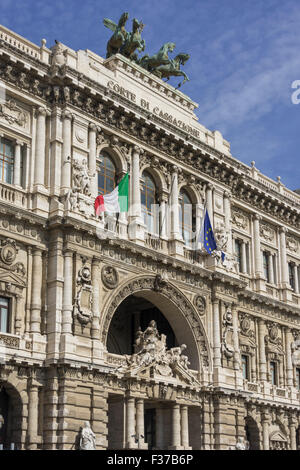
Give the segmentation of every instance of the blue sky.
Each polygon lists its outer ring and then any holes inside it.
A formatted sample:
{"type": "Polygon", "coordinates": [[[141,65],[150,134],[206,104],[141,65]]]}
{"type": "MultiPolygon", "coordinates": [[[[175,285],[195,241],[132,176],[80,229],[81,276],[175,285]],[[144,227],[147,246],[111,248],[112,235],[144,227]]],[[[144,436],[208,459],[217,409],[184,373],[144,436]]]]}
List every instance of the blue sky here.
{"type": "MultiPolygon", "coordinates": [[[[233,156],[248,164],[254,160],[258,169],[274,179],[280,174],[283,183],[292,189],[300,188],[300,105],[292,104],[291,97],[292,92],[291,85],[294,80],[300,80],[300,0],[169,0],[83,0],[1,0],[0,13],[0,23],[39,45],[42,38],[47,39],[47,46],[51,47],[56,39],[74,49],[89,49],[105,57],[106,45],[110,32],[102,25],[102,18],[109,17],[117,22],[122,12],[128,11],[130,15],[130,27],[132,18],[136,17],[145,24],[143,35],[146,41],[146,53],[156,53],[163,43],[170,41],[176,43],[176,52],[187,52],[191,56],[184,68],[191,80],[181,89],[200,105],[197,112],[200,122],[212,130],[218,129],[230,143],[233,156]]],[[[170,83],[177,85],[178,79],[170,83]]]]}

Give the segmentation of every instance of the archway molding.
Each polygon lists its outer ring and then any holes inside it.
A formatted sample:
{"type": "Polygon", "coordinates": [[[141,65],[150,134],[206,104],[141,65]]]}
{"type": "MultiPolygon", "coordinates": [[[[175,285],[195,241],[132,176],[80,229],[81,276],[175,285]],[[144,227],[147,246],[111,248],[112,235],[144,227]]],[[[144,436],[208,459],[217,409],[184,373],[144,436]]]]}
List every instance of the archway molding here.
{"type": "Polygon", "coordinates": [[[128,297],[133,294],[138,297],[142,297],[149,301],[160,310],[169,322],[174,332],[179,343],[185,343],[188,347],[187,354],[190,360],[192,369],[202,371],[203,369],[210,370],[212,365],[211,356],[208,344],[208,339],[201,320],[198,313],[195,308],[186,296],[175,286],[170,282],[166,282],[157,290],[156,276],[142,276],[129,280],[125,280],[108,300],[104,307],[102,319],[100,327],[101,341],[106,345],[110,325],[114,314],[121,303],[128,297]]]}

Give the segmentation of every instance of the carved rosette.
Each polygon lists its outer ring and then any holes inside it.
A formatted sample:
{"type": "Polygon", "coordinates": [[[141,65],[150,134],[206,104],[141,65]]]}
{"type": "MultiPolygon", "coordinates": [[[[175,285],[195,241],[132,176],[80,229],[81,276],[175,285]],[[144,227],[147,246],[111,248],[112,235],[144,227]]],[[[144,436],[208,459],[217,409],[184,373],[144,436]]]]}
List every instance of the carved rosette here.
{"type": "Polygon", "coordinates": [[[117,286],[119,282],[119,276],[117,271],[114,267],[110,266],[104,266],[102,269],[101,274],[101,278],[103,283],[106,288],[111,289],[115,289],[117,286]]]}

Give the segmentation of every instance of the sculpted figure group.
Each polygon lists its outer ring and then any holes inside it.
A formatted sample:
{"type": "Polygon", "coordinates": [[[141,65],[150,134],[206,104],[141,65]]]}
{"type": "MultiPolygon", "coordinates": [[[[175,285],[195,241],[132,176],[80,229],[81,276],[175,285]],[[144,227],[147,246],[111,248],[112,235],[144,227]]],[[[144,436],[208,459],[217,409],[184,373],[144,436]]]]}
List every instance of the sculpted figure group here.
{"type": "Polygon", "coordinates": [[[190,79],[180,68],[190,58],[189,54],[183,53],[178,54],[174,59],[169,58],[168,53],[174,51],[175,47],[175,43],[171,42],[165,43],[160,49],[157,54],[150,56],[146,53],[142,58],[138,58],[138,54],[134,51],[143,52],[145,49],[145,40],[141,38],[141,34],[144,28],[144,24],[135,18],[133,20],[132,32],[127,32],[125,26],[129,16],[128,12],[124,12],[117,23],[107,18],[103,20],[104,25],[114,32],[107,44],[107,48],[106,59],[118,53],[133,61],[151,73],[160,78],[166,78],[168,81],[171,76],[184,76],[183,82],[178,85],[178,88],[190,79]]]}

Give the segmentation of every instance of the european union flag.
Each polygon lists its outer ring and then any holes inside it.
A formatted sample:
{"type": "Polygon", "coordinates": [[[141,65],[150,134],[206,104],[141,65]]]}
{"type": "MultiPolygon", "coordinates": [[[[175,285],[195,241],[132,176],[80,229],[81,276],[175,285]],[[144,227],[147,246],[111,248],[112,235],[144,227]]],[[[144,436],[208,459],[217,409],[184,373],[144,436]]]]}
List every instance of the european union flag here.
{"type": "Polygon", "coordinates": [[[201,236],[201,241],[204,247],[209,254],[211,254],[217,247],[217,246],[209,217],[207,209],[206,211],[203,224],[201,236]]]}

